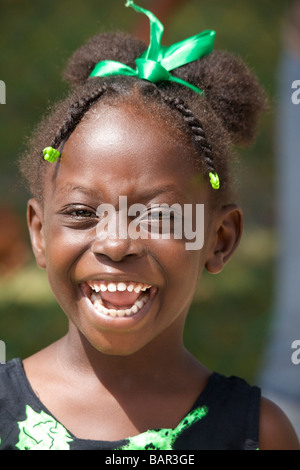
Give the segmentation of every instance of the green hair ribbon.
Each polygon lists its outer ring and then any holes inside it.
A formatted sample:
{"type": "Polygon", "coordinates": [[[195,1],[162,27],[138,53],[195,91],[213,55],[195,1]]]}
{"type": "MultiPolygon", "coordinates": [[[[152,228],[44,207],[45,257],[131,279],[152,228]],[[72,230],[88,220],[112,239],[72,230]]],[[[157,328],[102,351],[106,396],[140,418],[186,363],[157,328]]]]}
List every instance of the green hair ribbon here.
{"type": "Polygon", "coordinates": [[[141,79],[147,80],[154,83],[161,81],[170,81],[185,85],[200,95],[204,95],[203,90],[179,78],[172,76],[169,72],[179,67],[208,55],[213,50],[215,35],[215,31],[207,30],[199,34],[167,47],[161,45],[161,41],[164,30],[162,23],[157,19],[153,13],[145,9],[134,4],[133,0],[127,0],[126,7],[131,7],[138,12],[145,14],[150,19],[150,43],[148,48],[140,57],[135,60],[136,66],[136,70],[122,63],[116,61],[106,60],[99,62],[94,68],[89,77],[101,77],[119,75],[135,76],[141,79]]]}

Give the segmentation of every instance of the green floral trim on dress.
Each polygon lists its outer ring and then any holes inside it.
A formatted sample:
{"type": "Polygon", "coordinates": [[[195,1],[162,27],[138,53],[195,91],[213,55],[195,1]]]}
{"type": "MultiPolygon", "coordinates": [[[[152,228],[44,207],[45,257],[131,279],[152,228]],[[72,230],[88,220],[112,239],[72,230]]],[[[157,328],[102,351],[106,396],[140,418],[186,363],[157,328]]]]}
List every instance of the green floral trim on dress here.
{"type": "Polygon", "coordinates": [[[115,450],[173,450],[173,445],[180,435],[184,431],[206,416],[208,412],[208,408],[204,406],[196,409],[189,413],[179,424],[176,428],[172,429],[165,428],[157,430],[150,430],[138,435],[127,439],[128,444],[115,450]]]}
{"type": "MultiPolygon", "coordinates": [[[[34,411],[29,405],[26,405],[26,419],[18,423],[19,431],[18,442],[15,446],[20,450],[70,450],[70,443],[74,440],[65,428],[52,417],[43,411],[39,412],[34,411]]],[[[126,439],[126,444],[114,450],[172,450],[174,443],[181,433],[198,421],[205,417],[208,411],[208,407],[204,406],[196,409],[189,413],[179,424],[175,429],[166,429],[150,430],[136,436],[126,439]]]]}
{"type": "Polygon", "coordinates": [[[39,413],[34,411],[28,404],[25,409],[27,418],[23,421],[17,423],[20,431],[19,436],[19,440],[16,446],[19,450],[70,450],[70,446],[69,443],[74,441],[65,428],[52,417],[43,411],[39,413]]]}

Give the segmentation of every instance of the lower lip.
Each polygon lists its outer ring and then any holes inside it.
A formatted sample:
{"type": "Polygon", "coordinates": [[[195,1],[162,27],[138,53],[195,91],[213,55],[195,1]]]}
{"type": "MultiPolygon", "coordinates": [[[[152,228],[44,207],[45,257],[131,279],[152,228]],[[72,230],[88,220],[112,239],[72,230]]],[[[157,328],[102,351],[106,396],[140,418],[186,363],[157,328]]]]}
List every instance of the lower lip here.
{"type": "Polygon", "coordinates": [[[88,309],[89,315],[101,327],[105,329],[118,329],[122,330],[127,329],[136,325],[142,321],[147,315],[152,306],[157,294],[158,290],[156,287],[151,287],[148,300],[137,313],[127,316],[120,317],[116,316],[115,317],[101,313],[95,308],[89,298],[85,295],[81,289],[82,299],[85,303],[88,309]]]}

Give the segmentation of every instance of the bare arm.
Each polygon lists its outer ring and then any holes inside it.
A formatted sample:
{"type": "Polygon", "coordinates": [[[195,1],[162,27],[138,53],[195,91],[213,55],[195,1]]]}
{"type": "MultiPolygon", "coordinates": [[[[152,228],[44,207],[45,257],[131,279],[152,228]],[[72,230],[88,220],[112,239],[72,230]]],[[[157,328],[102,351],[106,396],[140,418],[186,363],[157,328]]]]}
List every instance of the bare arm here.
{"type": "Polygon", "coordinates": [[[265,398],[261,398],[259,438],[259,450],[300,450],[300,446],[298,438],[289,420],[280,408],[276,404],[265,398]]]}

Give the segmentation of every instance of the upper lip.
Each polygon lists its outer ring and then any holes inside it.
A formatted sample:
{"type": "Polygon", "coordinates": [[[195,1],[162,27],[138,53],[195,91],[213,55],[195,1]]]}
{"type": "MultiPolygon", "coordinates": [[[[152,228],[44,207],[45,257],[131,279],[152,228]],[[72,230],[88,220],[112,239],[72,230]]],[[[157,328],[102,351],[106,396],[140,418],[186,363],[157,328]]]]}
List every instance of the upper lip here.
{"type": "Polygon", "coordinates": [[[124,276],[125,275],[119,275],[111,274],[105,273],[107,274],[102,274],[92,275],[88,277],[85,277],[84,279],[79,282],[79,284],[87,283],[89,281],[100,281],[117,283],[120,282],[131,282],[141,284],[147,284],[153,286],[151,287],[157,286],[152,282],[143,278],[144,277],[137,278],[137,276],[131,275],[133,276],[128,275],[124,276]]]}

